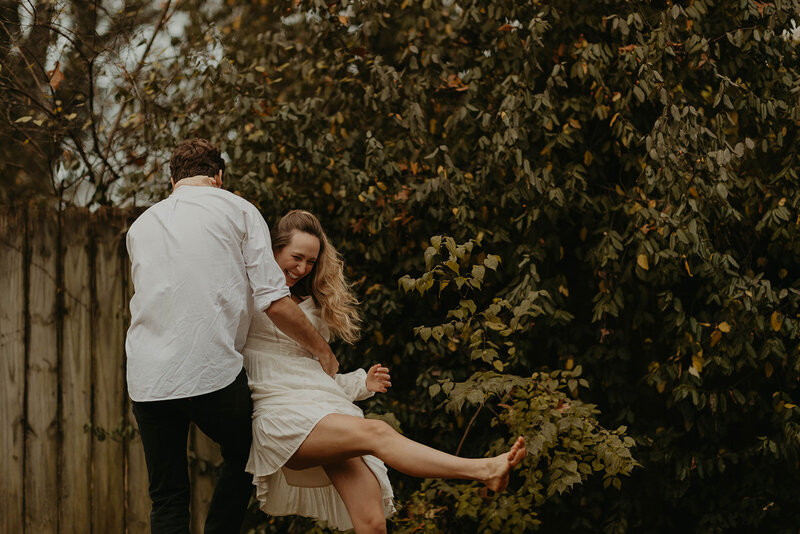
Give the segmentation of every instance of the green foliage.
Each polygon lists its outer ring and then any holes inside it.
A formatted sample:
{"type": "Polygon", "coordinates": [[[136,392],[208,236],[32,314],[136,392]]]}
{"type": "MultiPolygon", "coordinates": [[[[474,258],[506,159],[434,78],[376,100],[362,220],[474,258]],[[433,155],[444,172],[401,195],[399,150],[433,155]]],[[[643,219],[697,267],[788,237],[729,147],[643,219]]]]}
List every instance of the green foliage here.
{"type": "MultiPolygon", "coordinates": [[[[205,135],[224,145],[231,159],[231,187],[259,204],[269,221],[293,206],[317,212],[345,256],[364,302],[365,338],[354,349],[340,348],[344,363],[359,366],[378,359],[391,364],[396,388],[369,410],[393,413],[407,435],[446,450],[479,457],[513,437],[496,405],[509,390],[492,381],[464,390],[463,404],[444,409],[430,387],[470,383],[470,377],[528,376],[581,368],[581,377],[566,378],[570,407],[601,406],[602,414],[574,415],[591,437],[589,451],[615,439],[600,429],[626,426],[640,464],[619,488],[604,488],[607,471],[546,499],[549,480],[569,479],[570,470],[534,478],[533,487],[487,501],[446,482],[426,484],[395,475],[396,494],[425,528],[447,531],[512,524],[549,531],[796,531],[798,471],[798,264],[800,260],[798,129],[798,44],[781,36],[800,15],[797,2],[524,2],[453,3],[428,1],[391,2],[240,5],[195,11],[180,62],[152,71],[148,84],[165,114],[153,118],[154,144],[167,146],[174,136],[205,135]],[[423,302],[394,288],[400,286],[426,293],[423,302]],[[474,420],[460,449],[470,416],[487,404],[474,420]],[[582,379],[590,386],[570,388],[569,381],[582,379]]],[[[541,443],[543,455],[573,454],[561,441],[541,443]]],[[[529,425],[548,421],[533,405],[529,425]]],[[[509,407],[526,399],[508,396],[509,407]]],[[[538,469],[528,462],[523,477],[538,469]]],[[[591,456],[573,456],[579,466],[591,456]]]]}
{"type": "MultiPolygon", "coordinates": [[[[529,454],[518,469],[520,481],[507,493],[491,498],[476,484],[456,484],[446,481],[430,482],[411,496],[409,505],[397,521],[409,533],[423,526],[434,533],[454,519],[442,514],[455,499],[455,517],[475,518],[480,531],[521,532],[539,525],[537,510],[550,498],[582,482],[595,472],[603,472],[604,487],[621,488],[620,475],[628,476],[637,464],[630,454],[635,440],[623,435],[625,427],[609,432],[598,423],[596,406],[579,400],[578,389],[589,387],[580,365],[571,370],[535,372],[528,379],[511,373],[525,370],[525,355],[518,352],[517,347],[528,335],[533,320],[544,315],[568,323],[573,317],[564,311],[555,309],[546,291],[517,292],[511,299],[490,298],[480,292],[487,270],[496,270],[502,261],[496,255],[477,254],[480,243],[472,240],[460,245],[451,237],[434,236],[425,254],[427,272],[415,279],[405,275],[398,284],[407,291],[417,291],[422,295],[434,289],[438,302],[452,301],[455,306],[446,312],[448,322],[430,327],[416,327],[415,332],[423,342],[436,344],[439,352],[451,352],[453,375],[441,379],[427,387],[431,397],[446,396],[442,406],[456,417],[466,416],[468,409],[476,408],[459,444],[458,452],[482,409],[486,407],[494,414],[488,422],[489,429],[502,425],[500,435],[524,436],[529,454]],[[460,382],[458,376],[471,369],[479,369],[460,382]],[[450,300],[446,293],[455,293],[450,300]]],[[[490,443],[492,453],[501,453],[509,440],[495,437],[490,443]]]]}

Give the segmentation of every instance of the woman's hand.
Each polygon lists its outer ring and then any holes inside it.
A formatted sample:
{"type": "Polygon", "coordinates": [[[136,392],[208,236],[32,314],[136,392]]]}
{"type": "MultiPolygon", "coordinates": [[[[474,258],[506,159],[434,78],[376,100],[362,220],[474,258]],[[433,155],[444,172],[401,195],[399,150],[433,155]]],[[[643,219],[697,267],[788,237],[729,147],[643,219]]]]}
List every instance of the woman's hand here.
{"type": "Polygon", "coordinates": [[[369,368],[367,372],[366,385],[368,391],[375,392],[386,392],[391,385],[389,371],[388,367],[384,367],[380,364],[376,364],[369,368]]]}

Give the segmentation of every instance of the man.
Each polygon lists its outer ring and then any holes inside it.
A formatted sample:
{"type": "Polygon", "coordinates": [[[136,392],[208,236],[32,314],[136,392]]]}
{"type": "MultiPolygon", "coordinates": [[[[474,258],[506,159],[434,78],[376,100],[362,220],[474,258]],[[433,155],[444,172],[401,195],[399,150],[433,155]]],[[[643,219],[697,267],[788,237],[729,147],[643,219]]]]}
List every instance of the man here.
{"type": "Polygon", "coordinates": [[[239,532],[251,493],[251,475],[244,471],[251,442],[251,401],[241,355],[252,313],[264,311],[279,328],[314,354],[329,375],[334,375],[339,365],[332,351],[291,298],[282,271],[273,258],[268,228],[258,210],[250,203],[221,188],[225,164],[218,149],[203,139],[191,139],[177,146],[170,160],[172,195],[146,210],[132,225],[126,237],[135,291],[130,303],[131,322],[126,341],[128,387],[145,452],[152,504],[151,529],[153,533],[188,533],[190,493],[186,447],[190,422],[194,421],[202,431],[221,446],[224,465],[211,502],[205,528],[206,534],[239,532]]]}

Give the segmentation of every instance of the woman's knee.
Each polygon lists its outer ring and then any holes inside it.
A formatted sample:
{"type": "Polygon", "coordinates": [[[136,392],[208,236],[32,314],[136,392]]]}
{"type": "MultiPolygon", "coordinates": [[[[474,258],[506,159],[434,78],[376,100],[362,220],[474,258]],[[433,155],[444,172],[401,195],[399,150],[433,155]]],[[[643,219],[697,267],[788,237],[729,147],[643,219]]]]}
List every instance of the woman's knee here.
{"type": "Polygon", "coordinates": [[[384,421],[371,419],[364,419],[362,426],[363,437],[366,443],[371,443],[378,445],[391,438],[396,433],[393,428],[384,421]]]}
{"type": "Polygon", "coordinates": [[[361,533],[362,532],[373,534],[384,534],[387,532],[386,521],[382,513],[376,513],[368,513],[359,518],[357,532],[361,533]]]}
{"type": "Polygon", "coordinates": [[[366,431],[372,435],[382,437],[389,436],[395,433],[394,429],[387,423],[381,420],[373,419],[364,419],[366,426],[366,431]]]}

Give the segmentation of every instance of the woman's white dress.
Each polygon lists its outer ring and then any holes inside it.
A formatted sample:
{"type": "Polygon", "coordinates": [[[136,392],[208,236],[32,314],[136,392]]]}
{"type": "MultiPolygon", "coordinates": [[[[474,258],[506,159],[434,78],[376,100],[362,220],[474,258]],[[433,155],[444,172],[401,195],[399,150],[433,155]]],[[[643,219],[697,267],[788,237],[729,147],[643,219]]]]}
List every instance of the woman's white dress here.
{"type": "MultiPolygon", "coordinates": [[[[353,528],[344,503],[321,467],[297,471],[283,467],[318,422],[326,415],[335,413],[363,417],[363,412],[352,403],[374,395],[366,389],[366,372],[362,369],[330,378],[323,370],[319,362],[296,342],[280,331],[264,313],[255,313],[243,351],[244,361],[253,400],[253,442],[246,470],[253,474],[261,510],[270,515],[301,515],[327,522],[329,526],[342,530],[353,528]]],[[[384,512],[387,517],[394,512],[393,494],[384,462],[372,456],[362,456],[363,460],[375,475],[381,488],[384,512]]],[[[309,298],[300,303],[300,307],[323,337],[329,339],[329,330],[313,300],[309,298]]]]}

